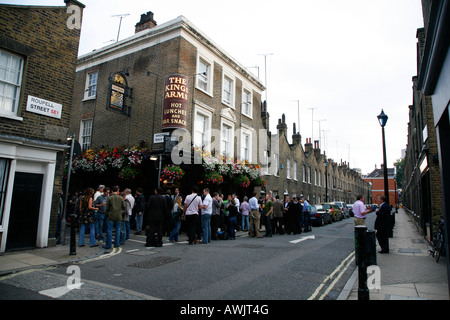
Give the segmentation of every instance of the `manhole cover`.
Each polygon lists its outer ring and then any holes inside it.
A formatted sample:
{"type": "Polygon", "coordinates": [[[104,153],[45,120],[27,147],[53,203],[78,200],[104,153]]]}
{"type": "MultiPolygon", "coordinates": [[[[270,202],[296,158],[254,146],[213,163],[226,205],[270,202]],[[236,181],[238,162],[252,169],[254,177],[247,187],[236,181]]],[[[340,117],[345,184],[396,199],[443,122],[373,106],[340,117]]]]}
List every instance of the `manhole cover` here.
{"type": "Polygon", "coordinates": [[[247,248],[260,248],[264,247],[263,245],[259,245],[247,244],[241,244],[234,247],[247,248]]]}
{"type": "Polygon", "coordinates": [[[173,262],[180,260],[182,258],[178,258],[161,256],[159,257],[155,257],[151,259],[139,262],[134,263],[127,266],[133,267],[146,268],[151,269],[149,268],[154,268],[160,266],[173,262]]]}

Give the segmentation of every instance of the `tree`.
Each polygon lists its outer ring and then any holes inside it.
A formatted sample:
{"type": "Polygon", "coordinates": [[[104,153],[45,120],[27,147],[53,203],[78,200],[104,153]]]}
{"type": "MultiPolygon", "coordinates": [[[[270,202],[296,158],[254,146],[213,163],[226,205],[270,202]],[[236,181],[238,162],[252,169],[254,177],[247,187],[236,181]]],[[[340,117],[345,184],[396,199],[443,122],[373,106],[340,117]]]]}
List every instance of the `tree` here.
{"type": "Polygon", "coordinates": [[[396,168],[397,173],[396,175],[397,187],[398,189],[402,189],[403,175],[404,174],[405,158],[401,158],[403,159],[397,159],[397,160],[394,164],[394,165],[396,168]]]}

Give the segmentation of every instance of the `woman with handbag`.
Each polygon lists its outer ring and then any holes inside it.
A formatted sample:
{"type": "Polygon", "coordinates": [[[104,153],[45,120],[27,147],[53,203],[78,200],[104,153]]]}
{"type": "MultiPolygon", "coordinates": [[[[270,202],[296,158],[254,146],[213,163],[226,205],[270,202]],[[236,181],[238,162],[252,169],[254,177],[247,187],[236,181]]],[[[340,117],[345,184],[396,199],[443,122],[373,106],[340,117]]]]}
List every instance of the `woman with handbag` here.
{"type": "Polygon", "coordinates": [[[95,236],[94,213],[95,210],[98,210],[92,205],[93,201],[94,189],[88,188],[85,192],[83,196],[80,201],[79,207],[80,215],[80,221],[81,227],[80,225],[79,239],[78,243],[81,248],[85,245],[84,236],[86,227],[89,227],[90,231],[90,239],[89,243],[91,247],[98,246],[96,242],[95,236]]]}

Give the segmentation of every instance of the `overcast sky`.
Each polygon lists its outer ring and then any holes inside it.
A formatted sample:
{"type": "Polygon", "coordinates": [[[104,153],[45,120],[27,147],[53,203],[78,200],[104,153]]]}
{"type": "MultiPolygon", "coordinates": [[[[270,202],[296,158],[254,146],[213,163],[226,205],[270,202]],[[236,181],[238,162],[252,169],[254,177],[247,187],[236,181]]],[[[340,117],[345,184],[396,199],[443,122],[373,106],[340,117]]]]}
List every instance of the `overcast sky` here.
{"type": "MultiPolygon", "coordinates": [[[[121,40],[134,34],[134,27],[142,14],[152,10],[156,23],[161,24],[183,15],[226,52],[246,67],[260,67],[248,69],[266,83],[271,132],[276,134],[276,125],[282,114],[286,114],[289,136],[292,136],[292,122],[298,122],[298,104],[300,108],[300,130],[303,144],[309,137],[319,141],[319,123],[322,150],[337,162],[348,161],[352,168],[360,168],[365,175],[383,163],[381,129],[376,116],[384,109],[389,118],[386,128],[387,154],[388,168],[401,156],[401,149],[406,148],[407,138],[408,106],[412,104],[412,77],[417,74],[416,63],[416,29],[424,26],[420,0],[281,0],[277,1],[255,0],[232,0],[224,1],[190,0],[152,1],[124,0],[80,0],[85,6],[79,52],[80,55],[113,43],[117,37],[120,18],[113,16],[129,14],[123,18],[120,35],[121,40]],[[267,63],[267,75],[265,71],[265,58],[267,63]]],[[[2,1],[0,3],[44,5],[64,5],[63,0],[21,1],[2,1]]]]}

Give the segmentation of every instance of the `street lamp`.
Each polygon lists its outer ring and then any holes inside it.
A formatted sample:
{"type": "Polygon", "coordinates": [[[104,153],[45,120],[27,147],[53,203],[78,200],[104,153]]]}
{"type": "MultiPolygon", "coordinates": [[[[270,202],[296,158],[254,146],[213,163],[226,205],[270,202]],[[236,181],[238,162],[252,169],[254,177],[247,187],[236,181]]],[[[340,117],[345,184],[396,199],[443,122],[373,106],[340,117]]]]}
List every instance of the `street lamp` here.
{"type": "Polygon", "coordinates": [[[384,128],[387,122],[388,118],[388,116],[384,113],[383,108],[381,114],[377,116],[379,122],[381,127],[382,127],[382,132],[383,152],[384,172],[383,171],[384,179],[384,188],[386,199],[386,201],[389,205],[389,194],[388,179],[387,170],[386,151],[385,132],[384,128]]]}
{"type": "Polygon", "coordinates": [[[327,202],[329,201],[328,194],[328,163],[326,155],[326,153],[324,153],[324,158],[325,174],[325,185],[326,193],[325,202],[327,202]]]}

